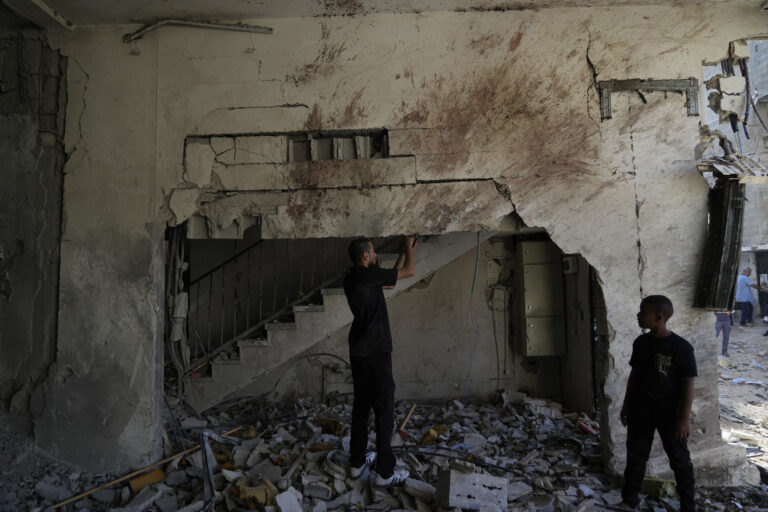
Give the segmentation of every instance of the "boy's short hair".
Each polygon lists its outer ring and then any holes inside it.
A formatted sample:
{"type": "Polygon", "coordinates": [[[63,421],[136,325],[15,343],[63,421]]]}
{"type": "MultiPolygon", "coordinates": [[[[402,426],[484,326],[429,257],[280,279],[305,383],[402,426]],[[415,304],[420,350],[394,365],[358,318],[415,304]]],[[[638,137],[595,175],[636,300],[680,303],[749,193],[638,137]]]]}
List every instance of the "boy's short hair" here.
{"type": "Polygon", "coordinates": [[[649,295],[642,300],[642,304],[649,306],[652,311],[659,313],[667,320],[673,316],[674,310],[672,302],[668,297],[661,295],[649,295]]]}
{"type": "Polygon", "coordinates": [[[361,262],[363,258],[363,255],[369,251],[369,244],[372,243],[370,239],[364,238],[358,238],[351,242],[348,248],[348,252],[349,256],[353,263],[353,264],[357,264],[361,262]]]}

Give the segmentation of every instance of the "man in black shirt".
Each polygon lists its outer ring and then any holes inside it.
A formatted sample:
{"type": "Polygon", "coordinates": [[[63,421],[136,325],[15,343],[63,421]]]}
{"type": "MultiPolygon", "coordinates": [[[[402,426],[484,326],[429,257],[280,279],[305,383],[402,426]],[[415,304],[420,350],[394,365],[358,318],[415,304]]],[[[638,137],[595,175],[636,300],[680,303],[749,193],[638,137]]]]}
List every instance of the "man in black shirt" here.
{"type": "Polygon", "coordinates": [[[349,334],[349,344],[354,394],[350,448],[350,475],[355,479],[376,459],[376,485],[384,486],[401,483],[409,475],[406,470],[395,471],[395,458],[390,444],[394,425],[394,396],[395,388],[391,363],[392,341],[383,288],[393,288],[397,280],[413,276],[415,272],[413,254],[414,241],[412,237],[404,237],[401,255],[392,269],[382,269],[378,267],[376,254],[371,241],[367,239],[356,239],[349,245],[349,255],[353,263],[343,285],[346,297],[354,318],[349,334]],[[376,454],[365,454],[368,438],[368,419],[371,408],[374,410],[376,433],[376,454]]]}

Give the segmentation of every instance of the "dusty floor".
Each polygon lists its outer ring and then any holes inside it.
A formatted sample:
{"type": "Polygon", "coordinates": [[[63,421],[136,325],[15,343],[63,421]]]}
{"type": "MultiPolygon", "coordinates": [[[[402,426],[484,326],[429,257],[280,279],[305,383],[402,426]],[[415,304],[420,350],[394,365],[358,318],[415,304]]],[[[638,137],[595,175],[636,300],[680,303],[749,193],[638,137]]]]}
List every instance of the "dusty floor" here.
{"type": "MultiPolygon", "coordinates": [[[[505,477],[511,482],[507,511],[545,510],[534,506],[533,496],[554,496],[557,511],[574,512],[600,510],[598,503],[616,503],[618,491],[601,472],[598,438],[578,427],[581,421],[596,427],[596,423],[571,413],[560,414],[544,401],[517,397],[516,403],[476,404],[443,403],[421,406],[409,425],[416,441],[435,425],[446,424],[447,430],[436,443],[454,448],[479,441],[485,446],[476,460],[478,472],[505,477]],[[501,466],[509,469],[499,472],[501,466]]],[[[728,359],[721,359],[721,422],[724,440],[743,446],[752,462],[766,469],[762,486],[698,490],[700,511],[768,511],[768,336],[762,337],[768,326],[756,326],[733,329],[728,359]]],[[[0,512],[23,510],[46,511],[56,502],[120,476],[76,472],[37,453],[23,434],[24,424],[0,412],[0,512]]],[[[239,422],[257,426],[271,459],[264,459],[258,466],[278,464],[277,477],[304,445],[310,443],[307,427],[328,415],[347,420],[349,406],[342,396],[332,404],[317,404],[310,400],[268,406],[248,403],[225,409],[205,418],[225,429],[239,422]],[[285,437],[297,437],[285,445],[285,437]]],[[[122,507],[134,511],[200,510],[202,481],[199,469],[184,458],[172,468],[166,467],[165,481],[145,489],[154,491],[156,501],[141,505],[125,484],[102,491],[58,510],[107,511],[122,507]],[[171,476],[183,477],[184,484],[171,483],[171,476]]],[[[399,456],[408,461],[413,476],[428,484],[439,470],[454,466],[422,453],[413,445],[399,456]],[[416,476],[413,469],[420,466],[425,469],[416,476]]],[[[314,464],[309,456],[299,467],[293,485],[305,496],[305,512],[324,509],[328,502],[308,497],[314,478],[323,473],[322,464],[314,464]]],[[[393,492],[387,499],[403,508],[438,511],[440,507],[409,496],[409,489],[393,492]],[[406,502],[419,507],[405,507],[406,502]]],[[[645,510],[656,512],[675,509],[675,500],[647,499],[645,510]]],[[[333,496],[354,493],[354,486],[336,477],[333,496]]],[[[214,510],[249,510],[229,498],[220,500],[214,510]]],[[[217,484],[224,495],[237,487],[238,478],[227,483],[217,469],[217,484]]],[[[241,462],[229,465],[231,476],[239,469],[247,476],[254,472],[241,462]]],[[[187,434],[205,423],[186,418],[187,434]]],[[[370,510],[386,495],[367,496],[370,510]]],[[[342,446],[344,433],[337,437],[329,436],[326,441],[342,446]]],[[[222,454],[222,460],[237,461],[234,451],[222,454]]],[[[397,415],[401,418],[408,404],[399,404],[397,415]]],[[[169,439],[176,435],[170,428],[169,439]]],[[[193,442],[195,435],[185,435],[193,442]]],[[[344,432],[349,426],[341,422],[344,432]]]]}

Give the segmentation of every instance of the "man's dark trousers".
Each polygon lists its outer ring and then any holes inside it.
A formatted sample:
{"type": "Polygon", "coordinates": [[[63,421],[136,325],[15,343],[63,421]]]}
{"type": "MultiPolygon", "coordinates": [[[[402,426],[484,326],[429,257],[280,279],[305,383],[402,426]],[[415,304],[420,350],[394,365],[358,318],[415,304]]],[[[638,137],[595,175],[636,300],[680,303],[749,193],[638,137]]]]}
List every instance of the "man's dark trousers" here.
{"type": "Polygon", "coordinates": [[[672,411],[661,413],[651,407],[638,407],[630,410],[628,417],[627,446],[627,463],[624,475],[624,485],[621,493],[624,502],[634,508],[639,505],[639,495],[653,441],[654,432],[658,430],[664,448],[675,476],[682,512],[695,512],[694,495],[694,474],[686,439],[676,439],[676,414],[672,411]]]}
{"type": "Polygon", "coordinates": [[[395,385],[392,373],[391,353],[385,353],[367,357],[351,357],[351,367],[353,379],[354,395],[351,430],[350,452],[350,466],[355,467],[363,466],[368,440],[368,421],[370,410],[373,409],[375,416],[376,440],[376,472],[383,478],[389,478],[394,472],[395,459],[391,446],[391,438],[394,426],[394,401],[395,385]]]}
{"type": "Polygon", "coordinates": [[[751,302],[738,302],[740,309],[740,325],[743,326],[748,323],[753,323],[753,306],[751,302]]]}

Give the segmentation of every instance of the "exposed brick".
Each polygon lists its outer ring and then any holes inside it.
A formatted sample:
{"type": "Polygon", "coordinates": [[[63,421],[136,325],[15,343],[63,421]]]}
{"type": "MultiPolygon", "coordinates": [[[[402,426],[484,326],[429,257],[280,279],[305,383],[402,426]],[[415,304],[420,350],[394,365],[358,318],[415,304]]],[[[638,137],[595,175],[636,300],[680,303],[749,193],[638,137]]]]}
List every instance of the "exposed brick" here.
{"type": "Polygon", "coordinates": [[[47,131],[56,132],[57,128],[57,116],[54,114],[44,114],[39,116],[40,129],[47,131]]]}
{"type": "Polygon", "coordinates": [[[38,39],[26,39],[21,42],[21,72],[27,74],[40,74],[41,67],[40,69],[42,54],[42,42],[38,39]]]}
{"type": "Polygon", "coordinates": [[[27,75],[23,75],[22,73],[20,83],[20,96],[22,100],[37,100],[40,96],[42,84],[41,76],[27,75]]]}
{"type": "Polygon", "coordinates": [[[42,94],[40,101],[40,114],[56,114],[58,107],[58,93],[59,81],[58,77],[50,76],[43,77],[42,94]]]}
{"type": "Polygon", "coordinates": [[[57,51],[46,50],[43,54],[42,61],[42,69],[43,73],[49,76],[60,76],[60,62],[61,58],[59,52],[57,51]]]}

